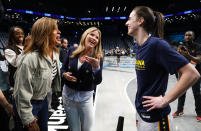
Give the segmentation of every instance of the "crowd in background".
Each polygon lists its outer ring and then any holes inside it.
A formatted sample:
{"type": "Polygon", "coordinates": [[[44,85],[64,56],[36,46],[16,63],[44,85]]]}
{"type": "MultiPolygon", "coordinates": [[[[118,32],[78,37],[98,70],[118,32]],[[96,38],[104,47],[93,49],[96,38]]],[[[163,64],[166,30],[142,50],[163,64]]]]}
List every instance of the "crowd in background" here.
{"type": "Polygon", "coordinates": [[[103,49],[103,51],[105,56],[114,56],[118,55],[123,56],[128,56],[133,57],[135,54],[134,49],[130,48],[124,49],[126,48],[121,48],[117,47],[109,50],[105,49],[103,49]],[[117,53],[120,52],[120,54],[117,53]]]}

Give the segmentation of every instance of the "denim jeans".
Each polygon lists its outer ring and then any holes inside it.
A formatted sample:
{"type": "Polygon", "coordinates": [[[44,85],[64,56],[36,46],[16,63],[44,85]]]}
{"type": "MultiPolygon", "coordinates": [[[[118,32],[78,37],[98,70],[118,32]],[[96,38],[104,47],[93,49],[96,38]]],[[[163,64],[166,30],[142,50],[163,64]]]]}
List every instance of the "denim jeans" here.
{"type": "Polygon", "coordinates": [[[80,102],[76,102],[66,98],[63,95],[63,102],[66,113],[69,126],[71,130],[72,131],[92,131],[93,122],[94,120],[93,97],[85,101],[80,102]]]}
{"type": "MultiPolygon", "coordinates": [[[[31,100],[32,108],[33,108],[32,111],[33,115],[38,118],[37,122],[40,129],[40,131],[48,131],[48,108],[47,97],[43,100],[31,100]]],[[[15,121],[15,125],[16,131],[24,131],[28,130],[22,125],[22,122],[17,112],[16,105],[14,101],[14,107],[15,121]]]]}

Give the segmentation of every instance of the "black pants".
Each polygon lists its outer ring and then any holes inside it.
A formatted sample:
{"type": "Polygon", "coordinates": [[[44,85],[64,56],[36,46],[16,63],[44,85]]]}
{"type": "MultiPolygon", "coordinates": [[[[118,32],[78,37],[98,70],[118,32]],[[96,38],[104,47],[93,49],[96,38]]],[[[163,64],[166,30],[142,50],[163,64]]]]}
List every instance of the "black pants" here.
{"type": "MultiPolygon", "coordinates": [[[[198,116],[201,116],[201,94],[200,90],[201,92],[200,88],[201,80],[200,78],[192,87],[192,89],[195,101],[195,110],[198,116]]],[[[186,91],[180,98],[179,96],[178,103],[177,111],[182,111],[184,109],[184,105],[186,96],[186,91]]]]}

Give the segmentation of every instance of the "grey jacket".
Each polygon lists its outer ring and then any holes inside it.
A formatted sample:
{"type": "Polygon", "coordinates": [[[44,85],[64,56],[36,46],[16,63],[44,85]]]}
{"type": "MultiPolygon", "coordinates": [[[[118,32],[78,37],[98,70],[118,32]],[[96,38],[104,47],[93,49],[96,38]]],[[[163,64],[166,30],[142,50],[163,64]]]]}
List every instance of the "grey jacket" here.
{"type": "Polygon", "coordinates": [[[60,73],[60,69],[59,54],[58,54],[54,52],[53,55],[53,59],[56,59],[57,63],[57,69],[58,71],[56,76],[54,80],[52,81],[51,75],[52,69],[52,62],[49,57],[44,57],[40,58],[38,52],[33,52],[23,55],[21,58],[18,62],[17,66],[17,70],[15,75],[14,96],[18,113],[22,121],[23,125],[26,125],[30,123],[34,120],[34,117],[32,113],[32,109],[31,100],[42,100],[46,97],[47,93],[48,92],[52,89],[53,92],[58,91],[60,91],[61,86],[60,82],[61,80],[60,73]]]}

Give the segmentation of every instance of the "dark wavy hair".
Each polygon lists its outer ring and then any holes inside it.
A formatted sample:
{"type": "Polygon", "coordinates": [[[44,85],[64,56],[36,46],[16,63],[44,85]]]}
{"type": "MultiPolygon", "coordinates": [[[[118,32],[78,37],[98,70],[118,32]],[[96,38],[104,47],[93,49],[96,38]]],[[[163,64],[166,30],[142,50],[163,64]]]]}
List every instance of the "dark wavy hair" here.
{"type": "MultiPolygon", "coordinates": [[[[9,31],[8,36],[8,43],[7,47],[9,47],[13,49],[17,55],[21,53],[19,52],[17,47],[16,44],[17,46],[17,42],[16,42],[14,34],[15,34],[15,29],[18,28],[22,30],[24,33],[24,31],[21,27],[17,26],[12,26],[9,31]]],[[[23,44],[24,46],[24,42],[23,40],[23,44]]]]}

